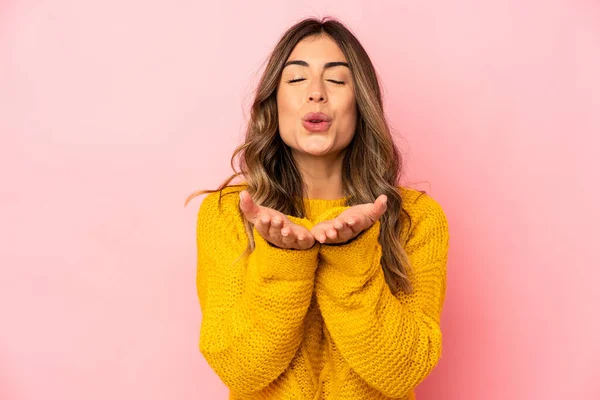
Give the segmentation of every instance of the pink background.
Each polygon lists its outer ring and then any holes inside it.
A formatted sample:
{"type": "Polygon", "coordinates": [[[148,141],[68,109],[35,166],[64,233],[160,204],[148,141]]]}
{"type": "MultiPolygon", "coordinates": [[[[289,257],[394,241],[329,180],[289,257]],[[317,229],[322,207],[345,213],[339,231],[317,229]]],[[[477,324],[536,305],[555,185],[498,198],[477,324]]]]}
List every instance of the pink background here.
{"type": "Polygon", "coordinates": [[[195,220],[200,198],[184,209],[183,199],[195,189],[214,187],[230,173],[229,159],[242,134],[248,104],[263,60],[284,30],[304,15],[337,15],[354,30],[370,54],[384,83],[387,111],[408,164],[407,179],[430,192],[445,208],[452,228],[447,299],[443,314],[444,350],[442,361],[418,390],[419,400],[600,399],[600,264],[598,260],[600,108],[600,5],[594,1],[332,1],[316,6],[313,1],[210,2],[196,1],[26,1],[0,1],[0,400],[74,399],[225,399],[227,390],[200,355],[197,346],[201,316],[195,293],[195,220]]]}

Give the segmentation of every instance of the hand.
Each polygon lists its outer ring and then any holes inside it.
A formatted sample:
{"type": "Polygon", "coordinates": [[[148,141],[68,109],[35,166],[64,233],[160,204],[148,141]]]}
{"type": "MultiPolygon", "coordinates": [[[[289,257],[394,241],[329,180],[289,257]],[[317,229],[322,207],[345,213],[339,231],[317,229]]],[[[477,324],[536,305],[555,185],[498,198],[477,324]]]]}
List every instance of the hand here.
{"type": "Polygon", "coordinates": [[[247,190],[243,190],[240,194],[240,208],[244,216],[256,229],[265,240],[277,247],[289,249],[296,249],[300,250],[312,248],[315,241],[309,230],[302,226],[292,222],[282,213],[273,209],[261,206],[254,202],[247,190]]]}
{"type": "Polygon", "coordinates": [[[345,243],[373,225],[384,213],[387,208],[387,196],[381,195],[372,203],[362,204],[351,207],[345,210],[336,218],[332,220],[323,221],[315,225],[311,231],[311,233],[316,240],[323,244],[338,244],[345,243]]]}

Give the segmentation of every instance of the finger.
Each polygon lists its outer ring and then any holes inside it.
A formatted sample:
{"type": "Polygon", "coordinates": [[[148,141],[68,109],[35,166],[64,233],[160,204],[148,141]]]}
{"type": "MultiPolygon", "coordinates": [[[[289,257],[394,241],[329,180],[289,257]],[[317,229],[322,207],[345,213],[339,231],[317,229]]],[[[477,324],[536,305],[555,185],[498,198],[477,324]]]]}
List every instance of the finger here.
{"type": "Polygon", "coordinates": [[[346,223],[348,227],[352,232],[354,237],[357,235],[373,223],[374,220],[372,216],[368,215],[368,211],[365,214],[361,213],[357,213],[353,215],[349,215],[346,219],[346,223]]]}
{"type": "Polygon", "coordinates": [[[311,235],[309,231],[305,228],[296,224],[289,222],[281,229],[282,237],[282,241],[286,248],[301,249],[307,249],[313,246],[314,240],[311,235]]]}
{"type": "Polygon", "coordinates": [[[314,243],[314,239],[310,232],[305,228],[286,220],[283,227],[281,229],[281,240],[285,248],[306,249],[312,247],[314,243]]]}
{"type": "Polygon", "coordinates": [[[348,217],[345,222],[348,227],[354,231],[356,231],[357,227],[357,218],[355,217],[348,217]]]}
{"type": "Polygon", "coordinates": [[[367,209],[366,215],[370,220],[371,223],[373,223],[381,217],[387,208],[387,196],[381,194],[374,202],[368,210],[367,209]]]}
{"type": "Polygon", "coordinates": [[[283,226],[283,220],[280,216],[276,215],[271,218],[271,222],[269,230],[270,237],[277,241],[281,241],[282,239],[281,229],[283,226]]]}
{"type": "Polygon", "coordinates": [[[377,220],[386,211],[387,207],[387,196],[385,195],[381,195],[375,200],[374,205],[374,210],[376,218],[377,220]]]}
{"type": "Polygon", "coordinates": [[[264,215],[257,218],[254,224],[257,230],[265,239],[269,237],[270,233],[269,230],[270,232],[271,221],[269,215],[264,215]]]}
{"type": "Polygon", "coordinates": [[[332,221],[332,225],[336,231],[336,236],[334,237],[328,234],[328,241],[331,241],[333,243],[344,243],[352,238],[357,235],[350,226],[343,220],[338,217],[332,221]]]}
{"type": "Polygon", "coordinates": [[[282,226],[280,232],[283,237],[288,237],[296,233],[294,231],[288,224],[287,226],[284,222],[283,228],[282,226]]]}
{"type": "Polygon", "coordinates": [[[309,232],[306,228],[300,227],[296,232],[297,243],[303,248],[309,248],[313,246],[315,240],[310,231],[309,232]]]}
{"type": "Polygon", "coordinates": [[[343,219],[337,218],[332,221],[332,226],[336,229],[337,233],[337,237],[338,241],[346,241],[350,238],[352,234],[352,229],[342,220],[343,219]]]}
{"type": "Polygon", "coordinates": [[[356,233],[348,226],[344,225],[343,229],[338,229],[338,240],[341,242],[345,242],[356,236],[356,233]]]}
{"type": "Polygon", "coordinates": [[[260,211],[259,206],[255,203],[247,190],[240,191],[240,208],[247,220],[254,224],[256,223],[256,219],[260,211]]]}
{"type": "Polygon", "coordinates": [[[338,231],[332,223],[331,225],[326,227],[325,230],[326,235],[328,239],[333,240],[337,239],[338,237],[338,231]]]}
{"type": "Polygon", "coordinates": [[[327,238],[324,229],[320,226],[315,226],[311,231],[311,233],[315,240],[316,240],[321,243],[325,242],[327,238]]]}
{"type": "Polygon", "coordinates": [[[333,220],[333,226],[337,229],[339,230],[344,228],[345,227],[345,223],[341,220],[338,218],[337,218],[333,220]]]}
{"type": "Polygon", "coordinates": [[[293,246],[297,239],[296,234],[291,228],[288,224],[280,229],[281,239],[282,242],[285,248],[295,247],[293,246]]]}
{"type": "Polygon", "coordinates": [[[353,238],[357,235],[359,231],[355,232],[348,226],[344,225],[344,227],[340,229],[336,228],[335,229],[336,234],[334,236],[330,230],[327,230],[327,239],[325,243],[339,244],[347,242],[353,238]]]}
{"type": "Polygon", "coordinates": [[[271,218],[271,226],[279,229],[280,231],[282,227],[283,229],[284,223],[283,219],[281,216],[277,215],[271,218]]]}

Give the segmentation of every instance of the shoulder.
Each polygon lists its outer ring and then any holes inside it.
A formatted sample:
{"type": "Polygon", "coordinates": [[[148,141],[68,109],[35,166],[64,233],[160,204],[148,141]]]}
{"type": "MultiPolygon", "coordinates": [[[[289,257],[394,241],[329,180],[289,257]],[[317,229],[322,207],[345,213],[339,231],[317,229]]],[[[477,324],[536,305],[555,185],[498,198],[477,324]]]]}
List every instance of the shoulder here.
{"type": "Polygon", "coordinates": [[[239,209],[239,193],[247,186],[239,185],[227,186],[221,190],[209,193],[203,200],[198,211],[198,226],[220,224],[231,227],[242,222],[241,213],[239,209]]]}
{"type": "Polygon", "coordinates": [[[408,232],[409,239],[428,238],[436,237],[442,246],[447,246],[449,238],[449,229],[447,217],[443,208],[439,202],[429,194],[412,188],[402,187],[398,187],[403,201],[403,208],[410,217],[410,232],[408,232]]]}
{"type": "Polygon", "coordinates": [[[239,209],[239,193],[247,186],[239,185],[233,185],[231,186],[227,186],[221,190],[209,193],[202,201],[199,212],[200,214],[211,213],[230,213],[239,209]]]}
{"type": "Polygon", "coordinates": [[[413,217],[417,219],[422,219],[428,216],[430,217],[445,218],[445,214],[441,204],[428,193],[411,188],[405,187],[398,187],[400,193],[403,200],[403,208],[413,217]]]}
{"type": "Polygon", "coordinates": [[[197,238],[199,242],[209,242],[216,246],[220,245],[237,247],[245,244],[247,240],[243,217],[239,208],[239,193],[246,187],[236,186],[228,186],[220,191],[212,192],[207,195],[203,200],[198,211],[197,224],[197,238]],[[215,242],[214,238],[218,238],[215,242]]]}

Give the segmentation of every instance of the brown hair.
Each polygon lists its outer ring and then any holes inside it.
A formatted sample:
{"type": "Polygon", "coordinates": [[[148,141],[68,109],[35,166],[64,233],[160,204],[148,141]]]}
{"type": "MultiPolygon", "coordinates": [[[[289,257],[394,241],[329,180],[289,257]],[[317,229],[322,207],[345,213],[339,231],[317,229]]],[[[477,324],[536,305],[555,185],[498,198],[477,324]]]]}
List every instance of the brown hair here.
{"type": "MultiPolygon", "coordinates": [[[[271,54],[257,87],[244,142],[236,148],[231,159],[231,167],[235,173],[214,190],[200,190],[190,195],[185,204],[198,195],[221,191],[235,178],[241,176],[245,179],[248,191],[257,204],[274,209],[291,216],[305,217],[305,210],[302,200],[305,196],[301,175],[294,161],[290,149],[279,136],[276,92],[284,64],[296,45],[305,37],[327,34],[338,44],[347,59],[353,76],[357,106],[357,121],[355,135],[347,150],[343,160],[342,184],[347,206],[373,202],[381,194],[387,195],[387,210],[381,218],[381,227],[379,241],[382,247],[381,262],[386,281],[392,293],[396,294],[401,290],[407,294],[413,291],[407,272],[411,267],[409,259],[403,248],[404,238],[400,237],[405,222],[411,223],[409,214],[403,209],[403,200],[398,189],[402,168],[402,158],[394,142],[384,113],[381,89],[374,66],[362,45],[349,29],[336,19],[326,16],[321,20],[310,18],[300,21],[287,30],[279,40],[271,54]],[[236,172],[234,160],[239,157],[240,171],[236,172]]],[[[243,219],[250,243],[242,256],[254,250],[254,242],[250,223],[243,219]]]]}

